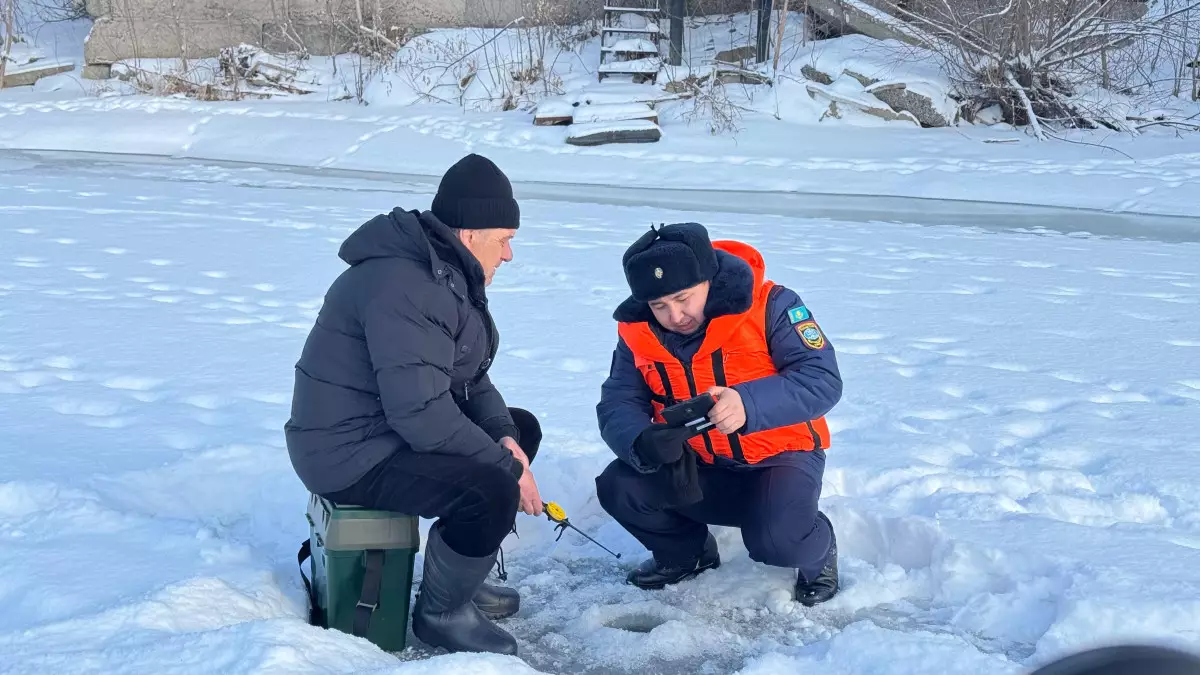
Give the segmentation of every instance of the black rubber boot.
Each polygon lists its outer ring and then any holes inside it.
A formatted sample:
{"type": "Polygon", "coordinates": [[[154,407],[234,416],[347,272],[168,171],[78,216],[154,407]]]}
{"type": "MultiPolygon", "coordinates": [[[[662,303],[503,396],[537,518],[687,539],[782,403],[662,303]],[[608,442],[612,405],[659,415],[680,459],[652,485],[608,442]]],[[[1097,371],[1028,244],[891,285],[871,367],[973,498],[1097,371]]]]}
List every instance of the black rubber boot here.
{"type": "Polygon", "coordinates": [[[828,601],[836,595],[839,589],[838,558],[836,538],[832,524],[824,513],[818,512],[817,516],[826,522],[830,528],[831,538],[831,545],[825,565],[816,578],[808,582],[798,570],[797,575],[797,581],[795,587],[795,599],[804,605],[810,607],[828,601]]]}
{"type": "Polygon", "coordinates": [[[462,556],[450,549],[444,542],[437,527],[432,527],[425,554],[422,580],[412,615],[412,629],[415,636],[427,644],[454,652],[486,652],[517,655],[517,644],[515,638],[491,622],[472,601],[495,563],[495,554],[480,558],[462,556]]]}
{"type": "Polygon", "coordinates": [[[508,587],[490,585],[485,583],[476,592],[473,598],[473,602],[488,619],[495,620],[506,618],[514,615],[519,611],[520,597],[516,590],[508,587]]]}
{"type": "Polygon", "coordinates": [[[719,568],[720,564],[719,550],[715,539],[710,532],[707,538],[701,555],[694,561],[684,564],[661,565],[653,557],[643,562],[627,576],[627,583],[649,590],[657,590],[693,578],[706,570],[719,568]]]}

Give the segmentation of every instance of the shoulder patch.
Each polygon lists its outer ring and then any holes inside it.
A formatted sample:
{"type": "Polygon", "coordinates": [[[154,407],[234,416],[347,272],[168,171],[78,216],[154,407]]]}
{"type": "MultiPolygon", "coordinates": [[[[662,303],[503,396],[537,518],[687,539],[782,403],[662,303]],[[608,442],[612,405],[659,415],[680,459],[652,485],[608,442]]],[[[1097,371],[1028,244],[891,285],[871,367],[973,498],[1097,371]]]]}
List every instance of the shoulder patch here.
{"type": "Polygon", "coordinates": [[[826,339],[822,332],[816,323],[812,321],[807,321],[793,326],[796,332],[809,349],[818,350],[822,349],[826,344],[826,339]]]}
{"type": "Polygon", "coordinates": [[[811,318],[810,312],[805,306],[801,305],[793,308],[788,311],[788,315],[790,322],[794,325],[807,320],[811,318]]]}

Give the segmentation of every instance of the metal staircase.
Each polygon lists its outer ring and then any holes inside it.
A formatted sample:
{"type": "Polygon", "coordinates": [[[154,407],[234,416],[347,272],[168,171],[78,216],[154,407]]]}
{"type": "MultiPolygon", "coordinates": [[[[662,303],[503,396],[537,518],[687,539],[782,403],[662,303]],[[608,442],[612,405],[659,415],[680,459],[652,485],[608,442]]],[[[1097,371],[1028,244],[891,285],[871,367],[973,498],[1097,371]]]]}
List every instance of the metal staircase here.
{"type": "Polygon", "coordinates": [[[658,0],[641,0],[640,7],[638,0],[610,0],[603,9],[603,23],[601,29],[601,55],[598,76],[600,82],[607,76],[617,74],[631,76],[635,82],[651,81],[656,83],[662,60],[660,42],[663,36],[661,25],[663,16],[658,0]]]}

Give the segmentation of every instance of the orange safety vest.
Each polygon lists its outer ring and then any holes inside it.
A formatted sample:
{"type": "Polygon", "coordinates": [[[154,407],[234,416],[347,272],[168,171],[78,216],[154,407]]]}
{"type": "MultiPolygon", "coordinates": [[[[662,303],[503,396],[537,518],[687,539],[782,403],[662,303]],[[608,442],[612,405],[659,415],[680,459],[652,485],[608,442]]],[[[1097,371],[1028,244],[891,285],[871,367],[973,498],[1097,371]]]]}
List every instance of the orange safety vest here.
{"type": "MultiPolygon", "coordinates": [[[[702,344],[689,364],[680,363],[662,344],[646,322],[635,323],[619,322],[617,331],[633,354],[635,364],[657,399],[652,401],[655,422],[664,422],[661,412],[665,407],[707,391],[711,386],[731,386],[748,381],[778,374],[768,351],[766,309],[773,282],[765,279],[765,263],[760,253],[748,244],[727,240],[713,242],[713,248],[735,255],[749,263],[753,271],[756,290],[751,308],[744,313],[718,317],[710,321],[702,344]]],[[[824,416],[807,422],[746,434],[724,435],[714,428],[688,441],[704,463],[713,463],[716,455],[751,464],[786,451],[809,451],[828,448],[830,434],[824,416]]]]}

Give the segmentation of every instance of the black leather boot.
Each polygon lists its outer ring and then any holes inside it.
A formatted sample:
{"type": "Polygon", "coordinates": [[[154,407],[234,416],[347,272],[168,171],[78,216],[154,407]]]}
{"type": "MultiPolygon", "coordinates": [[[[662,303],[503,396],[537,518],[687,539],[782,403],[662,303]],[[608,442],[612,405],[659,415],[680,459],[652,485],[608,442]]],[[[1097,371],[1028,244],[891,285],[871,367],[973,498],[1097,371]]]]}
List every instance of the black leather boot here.
{"type": "Polygon", "coordinates": [[[824,566],[816,578],[808,582],[801,573],[797,571],[797,581],[795,587],[795,599],[804,605],[810,607],[828,601],[836,595],[839,589],[838,558],[836,538],[832,524],[824,513],[818,512],[817,516],[828,524],[831,534],[831,546],[824,566]]]}
{"type": "Polygon", "coordinates": [[[412,615],[412,629],[415,636],[427,644],[454,652],[487,652],[517,655],[517,644],[515,638],[491,622],[472,601],[495,563],[495,554],[480,558],[473,558],[460,555],[449,548],[442,539],[438,527],[432,527],[425,554],[422,580],[412,615]]]}
{"type": "Polygon", "coordinates": [[[643,562],[627,576],[627,583],[649,590],[657,590],[693,578],[706,570],[719,568],[720,564],[719,550],[715,539],[710,532],[707,538],[701,555],[694,561],[679,565],[661,565],[653,557],[643,562]]]}
{"type": "Polygon", "coordinates": [[[474,595],[473,601],[483,614],[492,620],[507,618],[514,615],[519,611],[520,597],[515,589],[502,586],[496,586],[484,583],[474,595]]]}

